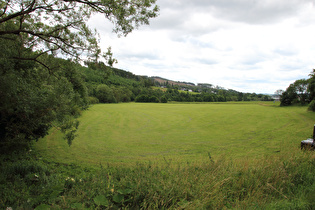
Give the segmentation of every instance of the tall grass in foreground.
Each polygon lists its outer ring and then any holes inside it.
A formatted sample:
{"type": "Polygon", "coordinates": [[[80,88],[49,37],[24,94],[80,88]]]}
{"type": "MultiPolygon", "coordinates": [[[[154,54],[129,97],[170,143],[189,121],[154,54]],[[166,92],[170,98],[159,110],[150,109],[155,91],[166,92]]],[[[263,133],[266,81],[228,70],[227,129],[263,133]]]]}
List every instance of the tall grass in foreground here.
{"type": "Polygon", "coordinates": [[[165,164],[156,165],[148,163],[140,163],[132,167],[120,167],[108,165],[101,165],[96,168],[84,168],[80,166],[61,164],[39,160],[32,155],[22,159],[17,158],[12,162],[12,157],[1,157],[0,180],[0,210],[8,207],[25,209],[29,208],[74,209],[82,209],[86,208],[95,209],[119,208],[134,209],[159,209],[163,208],[180,209],[222,209],[226,208],[245,209],[312,209],[315,205],[315,156],[314,152],[296,150],[291,153],[285,153],[274,156],[263,157],[253,160],[230,160],[222,156],[212,159],[209,153],[209,161],[202,163],[171,163],[165,160],[165,164]]]}

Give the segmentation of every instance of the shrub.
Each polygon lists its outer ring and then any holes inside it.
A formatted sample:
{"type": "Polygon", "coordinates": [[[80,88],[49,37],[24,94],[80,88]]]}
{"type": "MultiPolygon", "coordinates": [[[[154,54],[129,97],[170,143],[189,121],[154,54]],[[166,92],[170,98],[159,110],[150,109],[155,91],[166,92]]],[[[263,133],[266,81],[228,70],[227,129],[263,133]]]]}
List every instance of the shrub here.
{"type": "Polygon", "coordinates": [[[309,105],[308,109],[309,111],[313,111],[314,113],[315,109],[315,100],[314,101],[313,99],[309,105]]]}
{"type": "Polygon", "coordinates": [[[149,97],[146,95],[140,95],[136,97],[135,101],[138,102],[149,102],[149,97]]]}
{"type": "Polygon", "coordinates": [[[89,103],[92,104],[98,104],[99,103],[99,99],[95,97],[89,97],[88,100],[89,98],[89,103]]]}
{"type": "Polygon", "coordinates": [[[166,96],[162,96],[161,99],[161,103],[167,103],[168,101],[167,97],[166,96]]]}
{"type": "Polygon", "coordinates": [[[155,96],[151,96],[149,99],[149,102],[158,103],[159,103],[159,99],[155,96]]]}
{"type": "Polygon", "coordinates": [[[141,95],[137,97],[136,97],[135,101],[138,102],[147,102],[147,103],[151,102],[155,103],[159,103],[159,99],[155,96],[141,95]]]}
{"type": "Polygon", "coordinates": [[[96,97],[98,98],[99,102],[104,103],[117,103],[117,102],[113,94],[113,90],[111,88],[104,84],[102,84],[98,86],[96,90],[96,97]]]}

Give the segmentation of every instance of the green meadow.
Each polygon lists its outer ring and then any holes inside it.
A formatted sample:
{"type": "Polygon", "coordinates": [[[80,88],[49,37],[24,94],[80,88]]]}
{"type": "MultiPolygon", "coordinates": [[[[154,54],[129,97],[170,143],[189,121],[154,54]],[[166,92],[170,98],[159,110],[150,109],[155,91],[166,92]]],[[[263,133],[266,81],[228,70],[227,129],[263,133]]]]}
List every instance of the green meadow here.
{"type": "Polygon", "coordinates": [[[271,102],[243,102],[239,103],[189,103],[147,104],[137,103],[103,104],[94,105],[82,113],[78,135],[70,148],[59,131],[52,129],[50,135],[33,144],[33,149],[21,155],[17,153],[0,156],[0,209],[12,208],[19,209],[166,209],[313,209],[315,202],[315,151],[300,150],[300,141],[311,137],[315,120],[315,113],[307,111],[307,106],[279,107],[279,104],[271,102]]]}
{"type": "Polygon", "coordinates": [[[60,162],[87,165],[111,164],[116,165],[152,162],[150,163],[176,162],[198,162],[206,161],[210,157],[215,158],[219,156],[223,156],[233,159],[254,159],[299,149],[301,140],[311,137],[315,120],[315,113],[307,111],[307,107],[282,107],[272,102],[251,102],[247,103],[172,103],[165,104],[139,103],[104,104],[94,105],[84,112],[81,118],[78,134],[70,148],[59,131],[53,129],[50,135],[36,144],[36,148],[49,159],[60,162]]]}

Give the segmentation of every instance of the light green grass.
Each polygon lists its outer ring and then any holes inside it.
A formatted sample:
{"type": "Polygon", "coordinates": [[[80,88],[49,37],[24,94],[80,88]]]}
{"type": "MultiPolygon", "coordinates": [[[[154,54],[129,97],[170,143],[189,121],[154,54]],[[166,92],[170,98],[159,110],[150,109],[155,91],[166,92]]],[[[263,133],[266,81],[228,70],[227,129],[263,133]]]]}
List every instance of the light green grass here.
{"type": "Polygon", "coordinates": [[[36,143],[36,148],[49,159],[66,163],[75,163],[83,165],[114,164],[130,164],[151,162],[155,163],[170,162],[201,162],[209,158],[209,153],[214,158],[220,156],[225,156],[232,159],[254,159],[299,149],[300,141],[311,136],[315,118],[315,114],[307,111],[307,107],[280,107],[276,104],[271,103],[215,103],[183,104],[179,103],[169,104],[151,104],[133,103],[111,104],[100,104],[92,106],[89,110],[84,112],[80,120],[80,125],[77,138],[73,142],[72,146],[68,147],[60,132],[55,130],[47,137],[36,143]]]}

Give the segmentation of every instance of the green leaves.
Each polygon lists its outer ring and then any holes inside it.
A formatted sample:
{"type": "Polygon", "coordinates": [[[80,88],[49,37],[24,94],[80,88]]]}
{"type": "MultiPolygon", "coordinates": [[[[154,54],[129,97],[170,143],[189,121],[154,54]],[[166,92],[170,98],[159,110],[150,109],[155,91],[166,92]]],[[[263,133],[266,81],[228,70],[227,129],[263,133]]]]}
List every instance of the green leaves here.
{"type": "MultiPolygon", "coordinates": [[[[75,136],[75,133],[78,127],[78,123],[74,118],[80,114],[80,109],[86,106],[87,102],[87,94],[83,81],[77,73],[73,63],[66,61],[61,61],[50,56],[42,56],[40,60],[48,64],[53,68],[49,72],[41,66],[32,61],[0,59],[0,96],[2,100],[0,100],[0,143],[27,143],[45,136],[50,128],[54,126],[60,127],[65,134],[65,137],[70,145],[75,136]]],[[[18,54],[16,47],[9,50],[0,52],[0,57],[9,56],[18,54]]],[[[2,42],[0,38],[0,47],[6,49],[12,46],[10,41],[2,42]]],[[[37,53],[30,53],[31,57],[37,53]]]]}
{"type": "Polygon", "coordinates": [[[115,194],[113,197],[113,201],[117,203],[121,203],[123,201],[124,197],[124,195],[122,194],[115,194]]]}
{"type": "Polygon", "coordinates": [[[38,206],[34,209],[37,210],[50,210],[51,208],[52,207],[46,204],[42,204],[38,206]]]}
{"type": "MultiPolygon", "coordinates": [[[[97,60],[101,53],[98,41],[95,37],[97,32],[92,30],[87,26],[86,22],[93,13],[100,13],[114,23],[115,33],[127,35],[140,24],[148,24],[148,19],[157,15],[158,9],[152,7],[156,0],[143,1],[133,0],[110,0],[88,1],[75,0],[73,1],[19,0],[0,1],[0,59],[0,142],[28,142],[32,140],[37,140],[47,134],[49,129],[54,126],[59,127],[64,133],[70,146],[79,124],[74,118],[80,114],[80,108],[87,108],[87,91],[83,81],[77,73],[73,63],[55,58],[56,55],[76,60],[82,59],[82,53],[87,58],[91,57],[97,60]]],[[[112,92],[105,87],[100,87],[98,91],[104,102],[116,102],[112,92]],[[111,92],[111,97],[107,99],[104,95],[107,91],[111,92]]],[[[110,66],[118,61],[112,57],[111,49],[109,47],[107,52],[104,56],[110,66]]]]}
{"type": "Polygon", "coordinates": [[[103,195],[99,195],[97,196],[93,199],[95,203],[97,206],[101,206],[108,207],[109,203],[109,202],[105,196],[103,195]]]}
{"type": "Polygon", "coordinates": [[[118,0],[110,1],[106,0],[100,1],[81,1],[77,0],[71,1],[48,1],[43,0],[33,1],[25,1],[11,0],[9,8],[7,3],[1,2],[1,6],[3,14],[0,17],[0,39],[11,34],[23,42],[23,46],[35,50],[42,52],[47,52],[59,54],[63,54],[64,56],[78,59],[84,51],[87,56],[93,56],[99,48],[95,38],[96,32],[94,32],[87,27],[86,22],[94,12],[104,14],[105,18],[113,22],[114,26],[114,31],[119,35],[125,36],[135,28],[142,24],[148,24],[150,18],[156,17],[159,10],[157,6],[153,7],[156,0],[137,1],[131,0],[118,0]],[[6,25],[14,23],[15,27],[9,30],[6,25]]]}

